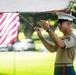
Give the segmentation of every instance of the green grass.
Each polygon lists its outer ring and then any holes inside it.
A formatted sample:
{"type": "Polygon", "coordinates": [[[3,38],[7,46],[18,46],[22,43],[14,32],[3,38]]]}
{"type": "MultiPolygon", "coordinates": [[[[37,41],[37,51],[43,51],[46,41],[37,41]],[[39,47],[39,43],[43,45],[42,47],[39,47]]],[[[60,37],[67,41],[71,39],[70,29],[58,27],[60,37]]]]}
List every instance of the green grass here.
{"type": "MultiPolygon", "coordinates": [[[[41,52],[0,52],[0,75],[53,75],[54,68],[55,56],[57,54],[53,53],[41,52]]],[[[74,64],[74,66],[76,62],[75,60],[74,64]]],[[[75,68],[76,70],[76,65],[75,68]]]]}
{"type": "Polygon", "coordinates": [[[12,52],[0,52],[0,75],[53,75],[54,63],[55,54],[40,52],[14,52],[16,53],[12,52]]]}

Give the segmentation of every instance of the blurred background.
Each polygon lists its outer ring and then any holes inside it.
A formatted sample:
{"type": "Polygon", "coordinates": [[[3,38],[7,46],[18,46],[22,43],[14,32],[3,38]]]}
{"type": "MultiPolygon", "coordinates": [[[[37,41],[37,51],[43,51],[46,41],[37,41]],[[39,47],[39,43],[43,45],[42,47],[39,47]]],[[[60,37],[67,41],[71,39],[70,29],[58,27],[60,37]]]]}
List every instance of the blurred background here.
{"type": "MultiPolygon", "coordinates": [[[[41,29],[42,33],[45,38],[46,39],[51,42],[53,43],[53,42],[46,31],[42,28],[40,26],[40,20],[43,19],[46,21],[48,21],[48,19],[52,20],[50,21],[50,25],[51,25],[53,30],[57,35],[57,36],[61,37],[63,35],[59,30],[57,26],[57,22],[56,24],[57,19],[57,15],[54,13],[18,13],[20,14],[19,19],[20,17],[20,26],[18,30],[17,39],[16,41],[15,41],[10,45],[9,46],[5,45],[0,45],[0,75],[53,75],[54,68],[54,64],[56,53],[51,53],[44,47],[36,33],[33,28],[35,27],[39,27],[41,29]],[[30,23],[33,25],[28,24],[30,23]]],[[[76,17],[76,3],[75,3],[71,11],[74,16],[76,17]]],[[[72,29],[73,27],[73,31],[76,35],[76,18],[73,22],[72,29]]],[[[74,63],[75,66],[76,62],[76,60],[74,63]]],[[[75,68],[76,70],[76,65],[75,68]]],[[[69,5],[68,6],[69,8],[69,5]]]]}

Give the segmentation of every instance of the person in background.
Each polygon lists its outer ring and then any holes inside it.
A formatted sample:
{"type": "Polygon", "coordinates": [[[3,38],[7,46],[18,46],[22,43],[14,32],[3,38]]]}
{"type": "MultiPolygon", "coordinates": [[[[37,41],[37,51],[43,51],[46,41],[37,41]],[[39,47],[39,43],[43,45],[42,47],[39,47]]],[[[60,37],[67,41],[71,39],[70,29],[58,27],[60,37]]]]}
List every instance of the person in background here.
{"type": "Polygon", "coordinates": [[[75,75],[75,72],[73,63],[75,58],[76,46],[76,35],[73,33],[72,28],[72,23],[74,18],[75,20],[75,17],[70,14],[59,12],[56,13],[58,17],[58,21],[57,21],[59,29],[63,34],[64,35],[60,38],[55,34],[50,26],[50,20],[47,21],[49,22],[43,21],[45,20],[40,20],[40,24],[42,28],[44,28],[49,35],[52,39],[54,43],[55,44],[53,44],[45,39],[42,35],[41,31],[38,27],[34,27],[35,31],[37,32],[38,36],[42,42],[45,47],[51,52],[56,52],[56,57],[55,64],[54,75],[75,75]]]}

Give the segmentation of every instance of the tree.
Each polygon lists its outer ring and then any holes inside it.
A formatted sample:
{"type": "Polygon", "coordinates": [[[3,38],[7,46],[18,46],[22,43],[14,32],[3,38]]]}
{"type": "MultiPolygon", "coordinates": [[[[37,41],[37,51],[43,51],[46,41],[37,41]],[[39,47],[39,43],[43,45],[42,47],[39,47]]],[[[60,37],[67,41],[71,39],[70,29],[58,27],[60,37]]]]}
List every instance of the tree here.
{"type": "MultiPolygon", "coordinates": [[[[26,21],[20,17],[20,21],[21,21],[21,27],[19,31],[23,31],[26,37],[26,38],[31,38],[32,35],[34,31],[34,29],[33,28],[34,26],[40,27],[39,22],[41,19],[47,20],[50,19],[56,23],[54,25],[52,25],[52,29],[55,31],[56,27],[57,27],[56,21],[57,21],[57,17],[56,14],[53,14],[53,13],[20,13],[20,15],[22,15],[26,19],[26,21]],[[28,24],[31,23],[32,25],[28,24]],[[29,21],[27,22],[27,21],[29,21]],[[28,23],[28,22],[30,22],[28,23]],[[33,26],[32,26],[33,25],[33,26]]],[[[74,5],[72,9],[72,13],[76,17],[76,3],[74,5]]],[[[76,20],[74,20],[74,26],[72,26],[76,28],[76,25],[75,25],[76,24],[76,20]]],[[[69,9],[70,3],[68,7],[69,9]]]]}
{"type": "MultiPolygon", "coordinates": [[[[26,37],[26,38],[31,38],[31,37],[34,31],[33,26],[37,26],[37,27],[40,27],[39,22],[41,19],[47,20],[50,19],[56,22],[57,19],[57,16],[55,14],[51,14],[51,13],[20,13],[28,21],[27,23],[25,20],[22,19],[20,16],[20,19],[22,24],[22,29],[20,29],[20,31],[23,31],[26,37]],[[32,25],[30,25],[28,22],[30,22],[32,25]],[[33,25],[33,26],[32,26],[33,25]]],[[[57,25],[55,24],[55,25],[52,25],[52,28],[54,30],[56,29],[57,25]]]]}
{"type": "MultiPolygon", "coordinates": [[[[72,10],[72,15],[74,15],[76,17],[76,3],[75,3],[72,10]]],[[[74,26],[72,27],[76,28],[76,19],[74,21],[74,26]]]]}

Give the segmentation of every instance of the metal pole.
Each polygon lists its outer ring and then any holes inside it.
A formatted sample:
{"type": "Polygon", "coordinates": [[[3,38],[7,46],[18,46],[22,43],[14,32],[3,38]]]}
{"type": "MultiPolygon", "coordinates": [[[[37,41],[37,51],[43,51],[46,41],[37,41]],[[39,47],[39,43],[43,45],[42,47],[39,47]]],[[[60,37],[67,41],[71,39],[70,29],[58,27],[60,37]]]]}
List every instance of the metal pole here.
{"type": "Polygon", "coordinates": [[[25,21],[30,25],[33,27],[35,26],[29,22],[29,21],[19,14],[21,18],[25,21]]]}

